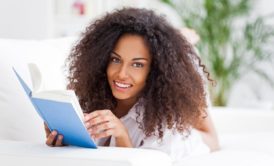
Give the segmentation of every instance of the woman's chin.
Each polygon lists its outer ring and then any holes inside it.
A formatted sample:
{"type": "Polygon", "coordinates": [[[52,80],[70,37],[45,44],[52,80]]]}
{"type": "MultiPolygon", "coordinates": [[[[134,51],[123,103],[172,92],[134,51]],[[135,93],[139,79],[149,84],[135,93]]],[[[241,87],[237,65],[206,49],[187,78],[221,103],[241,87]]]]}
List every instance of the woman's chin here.
{"type": "Polygon", "coordinates": [[[131,98],[131,97],[127,95],[117,94],[113,94],[114,97],[118,100],[125,100],[131,98]]]}
{"type": "Polygon", "coordinates": [[[126,93],[114,92],[113,95],[115,99],[120,100],[124,100],[133,99],[134,97],[134,95],[131,95],[126,93]]]}

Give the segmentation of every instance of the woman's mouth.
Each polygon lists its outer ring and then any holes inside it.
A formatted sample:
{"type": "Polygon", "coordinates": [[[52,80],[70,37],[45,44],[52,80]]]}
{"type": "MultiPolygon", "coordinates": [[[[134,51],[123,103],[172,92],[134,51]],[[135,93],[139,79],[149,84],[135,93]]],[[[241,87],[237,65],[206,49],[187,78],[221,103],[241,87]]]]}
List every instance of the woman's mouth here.
{"type": "Polygon", "coordinates": [[[116,89],[121,90],[125,90],[133,86],[132,85],[132,84],[125,83],[114,81],[114,86],[115,84],[116,89]]]}

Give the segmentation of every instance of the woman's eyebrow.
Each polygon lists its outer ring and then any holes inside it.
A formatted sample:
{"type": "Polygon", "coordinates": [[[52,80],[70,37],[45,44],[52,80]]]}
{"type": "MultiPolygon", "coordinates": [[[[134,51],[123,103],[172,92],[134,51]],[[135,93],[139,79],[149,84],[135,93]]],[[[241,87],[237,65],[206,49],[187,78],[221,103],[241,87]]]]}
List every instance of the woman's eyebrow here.
{"type": "Polygon", "coordinates": [[[117,56],[120,57],[121,57],[119,54],[113,51],[110,53],[112,53],[117,56]]]}
{"type": "MultiPolygon", "coordinates": [[[[144,60],[148,61],[148,59],[146,58],[134,58],[131,60],[135,61],[140,60],[144,60]]],[[[121,56],[117,53],[113,51],[112,52],[113,54],[121,58],[121,56]]]]}
{"type": "Polygon", "coordinates": [[[148,61],[148,59],[146,58],[134,58],[132,60],[134,61],[139,60],[144,60],[148,61]]]}

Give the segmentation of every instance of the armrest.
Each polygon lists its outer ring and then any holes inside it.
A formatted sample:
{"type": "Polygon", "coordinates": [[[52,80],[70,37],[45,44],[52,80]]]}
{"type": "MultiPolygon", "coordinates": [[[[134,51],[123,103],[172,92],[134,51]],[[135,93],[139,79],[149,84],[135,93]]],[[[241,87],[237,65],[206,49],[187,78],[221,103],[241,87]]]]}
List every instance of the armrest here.
{"type": "Polygon", "coordinates": [[[237,134],[242,133],[273,132],[274,130],[274,111],[245,108],[219,107],[213,107],[211,111],[212,118],[218,133],[221,135],[224,134],[237,134]]]}
{"type": "Polygon", "coordinates": [[[2,164],[11,166],[24,165],[32,165],[47,166],[52,164],[55,165],[60,165],[73,166],[77,165],[86,166],[128,166],[150,166],[154,165],[161,166],[171,166],[172,162],[169,156],[162,152],[154,150],[142,149],[123,148],[111,147],[100,147],[97,149],[91,149],[68,146],[66,147],[59,147],[51,148],[44,144],[34,143],[20,142],[16,141],[0,140],[0,160],[2,164]]]}

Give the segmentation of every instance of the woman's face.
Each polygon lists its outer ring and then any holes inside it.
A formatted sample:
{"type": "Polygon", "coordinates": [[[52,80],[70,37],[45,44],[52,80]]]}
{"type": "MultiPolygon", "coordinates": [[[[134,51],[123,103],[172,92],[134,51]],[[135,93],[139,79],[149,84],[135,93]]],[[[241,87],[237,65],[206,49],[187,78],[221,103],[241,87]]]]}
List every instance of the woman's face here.
{"type": "Polygon", "coordinates": [[[114,49],[111,54],[109,62],[107,69],[107,73],[108,81],[112,91],[113,96],[118,100],[126,100],[128,99],[132,100],[136,100],[138,95],[142,90],[145,86],[146,80],[150,70],[151,58],[148,47],[146,46],[145,41],[142,37],[138,35],[134,35],[126,34],[121,37],[116,44],[114,49]]]}

